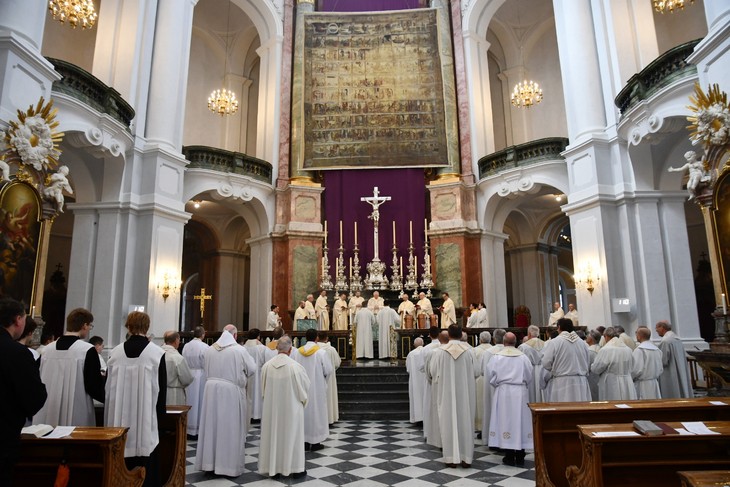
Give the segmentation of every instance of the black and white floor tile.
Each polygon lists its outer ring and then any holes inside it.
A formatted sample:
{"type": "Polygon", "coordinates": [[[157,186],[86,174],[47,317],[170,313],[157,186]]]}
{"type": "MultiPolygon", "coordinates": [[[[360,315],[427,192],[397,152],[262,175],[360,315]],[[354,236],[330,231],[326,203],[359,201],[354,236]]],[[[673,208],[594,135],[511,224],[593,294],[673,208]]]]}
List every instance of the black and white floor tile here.
{"type": "Polygon", "coordinates": [[[246,472],[237,478],[222,477],[194,470],[196,441],[188,441],[186,487],[232,487],[244,485],[248,487],[276,487],[284,485],[296,485],[300,487],[325,487],[338,486],[371,487],[393,486],[402,487],[433,487],[437,486],[464,487],[480,486],[531,487],[535,485],[533,454],[528,454],[524,468],[502,465],[502,457],[491,452],[477,440],[475,450],[475,458],[470,468],[449,468],[442,462],[439,450],[423,442],[421,429],[405,421],[341,421],[332,426],[323,450],[306,453],[307,476],[297,479],[286,477],[274,479],[257,474],[257,462],[260,431],[258,425],[253,425],[246,446],[246,472]]]}

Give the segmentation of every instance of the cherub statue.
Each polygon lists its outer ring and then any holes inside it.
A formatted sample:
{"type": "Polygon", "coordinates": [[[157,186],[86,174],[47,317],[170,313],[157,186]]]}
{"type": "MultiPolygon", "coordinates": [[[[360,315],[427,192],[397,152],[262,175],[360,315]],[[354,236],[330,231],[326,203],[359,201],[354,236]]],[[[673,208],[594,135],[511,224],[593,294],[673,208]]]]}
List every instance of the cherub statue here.
{"type": "Polygon", "coordinates": [[[55,201],[59,212],[63,212],[64,197],[63,192],[64,190],[73,195],[73,190],[69,183],[67,176],[69,172],[68,167],[63,165],[58,168],[58,171],[51,176],[50,183],[43,191],[44,196],[55,201]]]}
{"type": "Polygon", "coordinates": [[[683,166],[677,168],[671,167],[667,168],[669,172],[681,172],[685,170],[689,170],[689,178],[687,184],[687,191],[690,193],[689,200],[695,199],[696,194],[696,190],[700,183],[708,182],[711,180],[711,176],[709,172],[705,170],[704,160],[700,159],[698,161],[696,152],[690,150],[683,155],[687,161],[683,166]]]}
{"type": "Polygon", "coordinates": [[[9,174],[10,173],[10,169],[8,163],[2,159],[0,159],[0,180],[7,181],[11,180],[10,179],[9,174]]]}

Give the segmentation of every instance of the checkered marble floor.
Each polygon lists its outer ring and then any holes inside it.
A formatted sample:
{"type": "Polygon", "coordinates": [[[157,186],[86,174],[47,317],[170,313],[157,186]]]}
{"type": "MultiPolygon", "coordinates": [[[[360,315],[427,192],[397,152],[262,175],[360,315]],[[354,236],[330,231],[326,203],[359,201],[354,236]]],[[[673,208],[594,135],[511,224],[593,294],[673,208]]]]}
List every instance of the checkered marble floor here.
{"type": "Polygon", "coordinates": [[[257,474],[257,462],[260,433],[258,425],[252,425],[246,446],[246,472],[237,478],[222,477],[194,470],[196,441],[188,441],[186,486],[203,487],[231,487],[243,485],[250,487],[276,487],[284,485],[295,485],[303,487],[355,486],[370,487],[392,486],[403,487],[427,487],[440,486],[459,487],[486,486],[531,487],[535,485],[533,454],[528,454],[524,468],[503,465],[501,456],[493,454],[477,439],[474,458],[471,468],[447,468],[442,461],[439,449],[429,446],[423,442],[421,428],[404,421],[341,421],[332,426],[323,450],[306,453],[307,476],[299,479],[288,477],[273,479],[257,474]]]}

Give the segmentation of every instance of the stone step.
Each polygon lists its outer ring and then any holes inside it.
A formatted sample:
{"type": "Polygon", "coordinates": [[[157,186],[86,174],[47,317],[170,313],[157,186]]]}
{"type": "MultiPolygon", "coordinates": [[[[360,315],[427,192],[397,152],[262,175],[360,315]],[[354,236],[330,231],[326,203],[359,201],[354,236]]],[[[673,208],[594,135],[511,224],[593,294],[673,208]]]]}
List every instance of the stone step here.
{"type": "Polygon", "coordinates": [[[405,368],[402,364],[391,364],[385,361],[373,361],[351,365],[343,365],[337,371],[337,377],[340,415],[341,419],[352,420],[386,419],[395,420],[407,420],[409,416],[408,375],[405,368]]]}
{"type": "Polygon", "coordinates": [[[345,402],[353,402],[364,403],[388,401],[395,401],[408,404],[409,396],[408,390],[381,390],[383,389],[375,391],[369,390],[338,390],[338,396],[340,403],[345,402]]]}

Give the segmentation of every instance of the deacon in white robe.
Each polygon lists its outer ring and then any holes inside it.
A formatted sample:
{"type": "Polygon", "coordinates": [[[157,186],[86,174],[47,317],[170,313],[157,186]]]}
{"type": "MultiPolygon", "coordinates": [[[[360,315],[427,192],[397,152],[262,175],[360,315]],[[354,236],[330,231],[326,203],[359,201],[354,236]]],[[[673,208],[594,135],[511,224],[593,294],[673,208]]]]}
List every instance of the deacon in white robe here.
{"type": "Polygon", "coordinates": [[[348,330],[348,319],[349,309],[348,304],[346,300],[346,296],[343,292],[334,303],[333,308],[333,330],[348,330]]]}
{"type": "Polygon", "coordinates": [[[559,302],[555,302],[553,305],[553,312],[549,316],[548,326],[556,326],[558,320],[564,317],[564,311],[561,306],[559,302]]]}
{"type": "Polygon", "coordinates": [[[496,329],[493,336],[495,344],[484,352],[481,357],[480,372],[484,379],[482,407],[482,421],[480,426],[482,442],[484,445],[488,445],[489,439],[489,430],[491,422],[491,416],[493,407],[494,387],[489,381],[490,373],[490,363],[494,356],[504,349],[503,339],[506,333],[505,329],[496,329]]]}
{"type": "Polygon", "coordinates": [[[43,406],[33,418],[33,424],[48,424],[54,426],[96,426],[93,398],[104,403],[105,393],[105,379],[101,372],[100,358],[94,345],[84,340],[88,335],[93,325],[93,315],[85,308],[77,308],[69,313],[67,320],[67,330],[63,336],[46,346],[40,360],[40,379],[46,386],[48,396],[43,406]]]}
{"type": "Polygon", "coordinates": [[[423,397],[426,380],[424,373],[420,368],[422,363],[423,339],[419,337],[414,340],[414,348],[408,354],[406,358],[406,370],[409,375],[409,418],[411,423],[423,422],[423,397]]]}
{"type": "Polygon", "coordinates": [[[327,300],[326,291],[322,290],[315,303],[315,316],[318,321],[318,326],[320,330],[330,330],[330,323],[329,310],[327,300]]]}
{"type": "Polygon", "coordinates": [[[599,375],[599,400],[636,400],[636,392],[631,375],[633,365],[632,350],[618,338],[618,332],[612,327],[606,327],[604,335],[608,341],[605,346],[600,349],[590,369],[594,373],[599,375]]]}
{"type": "Polygon", "coordinates": [[[659,383],[662,399],[678,398],[690,398],[694,396],[692,388],[691,378],[684,348],[680,339],[672,330],[671,325],[666,321],[661,321],[656,324],[656,331],[662,339],[658,347],[662,351],[663,357],[662,361],[663,371],[659,379],[659,383]]]}
{"type": "Polygon", "coordinates": [[[449,342],[433,351],[427,371],[427,378],[431,381],[439,419],[440,443],[443,449],[443,460],[450,468],[459,464],[466,468],[470,467],[474,456],[474,448],[473,427],[476,401],[475,394],[475,380],[479,373],[474,364],[474,357],[466,343],[460,341],[462,333],[461,326],[454,325],[449,327],[449,342]]]}
{"type": "Polygon", "coordinates": [[[271,305],[271,309],[267,316],[266,330],[269,331],[273,330],[277,327],[282,325],[281,319],[279,315],[279,307],[276,305],[271,305]]]}
{"type": "Polygon", "coordinates": [[[354,296],[351,296],[348,302],[348,307],[350,319],[350,325],[354,324],[354,318],[357,311],[364,303],[364,299],[361,295],[361,291],[356,291],[354,296]]]}
{"type": "Polygon", "coordinates": [[[379,312],[385,305],[383,298],[379,296],[379,291],[374,291],[372,297],[368,300],[367,309],[371,311],[376,317],[379,312]]]}
{"type": "Polygon", "coordinates": [[[205,351],[210,347],[203,340],[205,336],[205,331],[203,327],[199,326],[193,330],[194,337],[191,341],[185,344],[183,348],[182,355],[185,359],[191,372],[193,377],[193,382],[186,388],[186,399],[187,403],[191,408],[188,413],[187,432],[188,435],[197,436],[198,432],[202,402],[206,379],[204,367],[205,362],[204,359],[205,351]]]}
{"type": "Polygon", "coordinates": [[[480,333],[479,338],[480,344],[471,350],[475,357],[475,365],[479,371],[479,375],[476,380],[476,385],[475,392],[476,396],[475,425],[475,431],[479,431],[479,437],[481,437],[482,420],[484,403],[484,387],[485,379],[482,371],[482,367],[483,354],[492,347],[491,343],[491,335],[487,330],[480,333]]]}
{"type": "Polygon", "coordinates": [[[637,341],[640,343],[633,352],[633,366],[631,374],[636,388],[637,395],[637,399],[661,399],[661,395],[658,380],[661,375],[663,370],[662,359],[662,352],[650,341],[651,333],[647,327],[639,327],[636,332],[637,341]]]}
{"type": "Polygon", "coordinates": [[[327,400],[327,378],[334,373],[332,364],[327,352],[316,344],[317,331],[312,329],[306,331],[307,344],[299,348],[299,354],[296,359],[306,370],[310,383],[308,394],[308,401],[304,411],[304,440],[313,451],[323,448],[321,444],[329,435],[327,400]]]}
{"type": "Polygon", "coordinates": [[[402,300],[398,308],[397,312],[400,317],[401,321],[401,328],[405,328],[406,324],[406,316],[412,317],[414,324],[411,326],[416,327],[415,322],[416,307],[414,303],[408,297],[407,293],[403,293],[401,296],[402,300]]]}
{"type": "Polygon", "coordinates": [[[489,328],[489,321],[486,306],[484,303],[480,303],[478,308],[477,315],[477,328],[489,328]]]}
{"type": "Polygon", "coordinates": [[[237,343],[237,331],[234,325],[226,325],[218,341],[205,352],[205,370],[207,378],[204,394],[195,462],[195,470],[212,471],[217,474],[236,478],[245,471],[245,445],[249,416],[246,389],[247,382],[256,372],[256,364],[245,348],[237,343]]]}
{"type": "Polygon", "coordinates": [[[263,414],[261,426],[261,436],[258,459],[258,470],[260,474],[271,476],[278,474],[287,476],[293,474],[295,478],[305,474],[304,427],[304,408],[307,404],[310,382],[304,367],[289,357],[292,347],[292,341],[287,335],[277,341],[278,354],[264,365],[262,372],[263,414]]]}
{"type": "Polygon", "coordinates": [[[548,402],[564,402],[591,401],[591,396],[587,378],[590,368],[590,353],[587,345],[573,330],[572,320],[561,318],[557,323],[559,334],[556,338],[548,341],[542,351],[543,355],[542,363],[544,370],[550,374],[549,385],[544,390],[544,399],[548,402]]]}
{"type": "Polygon", "coordinates": [[[355,315],[356,337],[356,358],[373,358],[373,346],[372,325],[377,323],[376,319],[372,312],[367,308],[360,308],[355,315]]]}
{"type": "Polygon", "coordinates": [[[337,350],[330,344],[327,330],[318,331],[317,338],[317,345],[326,352],[331,363],[333,372],[327,377],[327,400],[328,422],[331,425],[339,420],[338,390],[337,383],[336,370],[341,366],[341,358],[337,350]]]}
{"type": "Polygon", "coordinates": [[[391,331],[399,327],[400,323],[400,318],[397,312],[388,306],[384,306],[378,314],[376,319],[379,326],[378,340],[379,346],[379,359],[382,359],[397,356],[397,349],[391,345],[395,345],[394,340],[391,340],[391,331]]]}
{"type": "Polygon", "coordinates": [[[249,411],[250,418],[254,420],[261,419],[263,398],[261,390],[261,369],[265,363],[267,358],[267,347],[260,342],[260,330],[255,328],[248,331],[247,335],[247,339],[243,346],[256,364],[256,371],[247,384],[247,397],[251,408],[249,411]]]}
{"type": "Polygon", "coordinates": [[[448,293],[444,292],[442,296],[444,300],[441,309],[441,328],[446,328],[452,324],[456,324],[456,320],[455,307],[453,300],[449,297],[448,293]]]}
{"type": "Polygon", "coordinates": [[[438,326],[438,323],[430,323],[433,312],[433,308],[430,300],[426,296],[422,291],[419,295],[419,300],[416,304],[417,312],[417,318],[422,315],[426,315],[427,325],[425,326],[438,326]]]}
{"type": "MultiPolygon", "coordinates": [[[[419,369],[426,379],[423,395],[423,433],[424,437],[429,444],[440,447],[436,440],[440,440],[440,435],[433,434],[434,431],[438,432],[438,413],[436,409],[432,404],[432,385],[427,376],[426,372],[432,352],[441,345],[439,339],[440,329],[434,326],[429,331],[430,343],[424,346],[419,369]]],[[[449,340],[447,336],[445,343],[449,340]]]]}
{"type": "Polygon", "coordinates": [[[193,376],[184,358],[178,351],[180,343],[180,336],[178,332],[173,331],[169,331],[165,333],[163,338],[165,343],[162,347],[165,353],[165,357],[167,376],[167,390],[166,405],[187,405],[187,400],[185,388],[193,382],[193,376]]]}
{"type": "Polygon", "coordinates": [[[505,347],[493,357],[490,363],[489,372],[489,382],[495,389],[489,432],[489,446],[508,450],[502,462],[508,465],[524,466],[525,449],[533,449],[532,418],[527,403],[530,385],[533,379],[533,366],[529,359],[521,352],[515,348],[516,338],[512,332],[505,334],[504,343],[505,347]]]}

